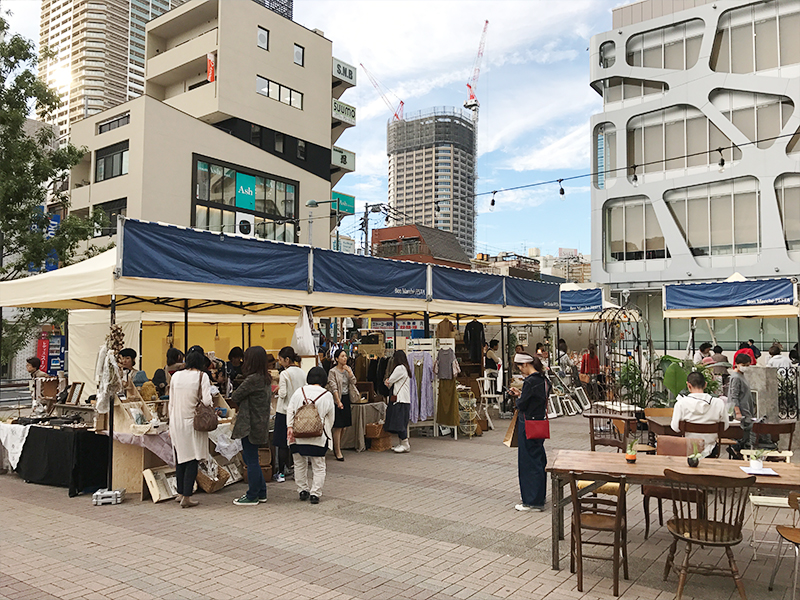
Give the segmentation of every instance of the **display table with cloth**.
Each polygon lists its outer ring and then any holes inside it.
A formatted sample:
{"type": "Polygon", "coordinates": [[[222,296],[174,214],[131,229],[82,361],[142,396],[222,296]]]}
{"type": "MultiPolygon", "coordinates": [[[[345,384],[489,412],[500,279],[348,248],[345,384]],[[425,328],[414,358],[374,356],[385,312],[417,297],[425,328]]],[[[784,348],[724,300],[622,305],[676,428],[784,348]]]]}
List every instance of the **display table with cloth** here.
{"type": "Polygon", "coordinates": [[[87,429],[67,427],[59,428],[35,426],[30,427],[16,470],[20,477],[29,482],[69,488],[69,496],[73,497],[85,489],[106,487],[108,452],[108,437],[87,429]]]}
{"type": "MultiPolygon", "coordinates": [[[[616,477],[625,476],[628,484],[642,484],[663,485],[666,480],[663,470],[667,469],[701,475],[736,477],[745,476],[740,467],[747,466],[747,462],[707,458],[700,461],[700,465],[695,468],[688,467],[686,457],[639,454],[634,464],[626,463],[625,454],[595,451],[558,450],[546,470],[551,474],[551,531],[552,543],[551,556],[553,569],[560,569],[559,540],[564,538],[564,507],[571,504],[571,496],[564,494],[564,487],[568,484],[570,471],[605,473],[616,477]]],[[[758,475],[753,490],[766,489],[787,492],[800,488],[800,465],[785,463],[770,463],[769,467],[777,472],[777,476],[758,475]]],[[[579,491],[581,496],[592,492],[603,483],[595,482],[579,491]]]]}
{"type": "Polygon", "coordinates": [[[365,438],[365,426],[369,423],[374,423],[384,420],[386,411],[386,404],[382,402],[375,403],[355,404],[351,404],[352,425],[344,429],[342,434],[341,447],[345,449],[354,449],[358,452],[362,452],[366,449],[365,438]]]}

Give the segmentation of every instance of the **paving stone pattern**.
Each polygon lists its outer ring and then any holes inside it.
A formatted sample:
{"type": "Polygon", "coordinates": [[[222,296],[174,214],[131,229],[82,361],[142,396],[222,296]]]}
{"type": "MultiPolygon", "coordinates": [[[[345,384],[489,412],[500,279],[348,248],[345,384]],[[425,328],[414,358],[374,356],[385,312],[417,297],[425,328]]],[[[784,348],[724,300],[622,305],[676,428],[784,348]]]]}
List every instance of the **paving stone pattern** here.
{"type": "MultiPolygon", "coordinates": [[[[269,484],[269,502],[255,507],[235,507],[231,501],[246,490],[238,483],[212,495],[195,495],[202,505],[185,511],[174,502],[155,504],[130,499],[117,506],[93,506],[88,496],[69,498],[65,489],[27,484],[13,474],[0,477],[0,599],[19,600],[71,599],[106,600],[271,598],[276,599],[475,599],[523,598],[557,600],[596,600],[612,598],[611,562],[585,559],[584,592],[577,592],[575,577],[569,573],[568,542],[561,542],[562,571],[550,569],[550,513],[518,513],[512,508],[518,500],[516,452],[500,444],[509,421],[497,420],[497,429],[475,439],[411,437],[411,454],[345,452],[345,463],[328,460],[328,477],[320,505],[299,502],[293,481],[269,484]]],[[[640,487],[631,485],[628,498],[630,581],[620,581],[621,598],[628,600],[663,600],[675,597],[677,576],[662,582],[663,565],[671,539],[651,504],[651,538],[645,542],[640,487]]],[[[750,599],[789,600],[793,560],[784,560],[773,592],[767,591],[775,547],[764,547],[756,562],[746,541],[735,550],[750,599]]],[[[579,416],[552,421],[553,438],[545,445],[551,456],[556,448],[589,449],[586,420],[579,416]]],[[[731,578],[690,576],[684,597],[706,600],[738,598],[731,578]]],[[[725,565],[724,552],[698,549],[696,558],[725,565]]],[[[775,512],[775,522],[783,522],[788,515],[775,512]]]]}

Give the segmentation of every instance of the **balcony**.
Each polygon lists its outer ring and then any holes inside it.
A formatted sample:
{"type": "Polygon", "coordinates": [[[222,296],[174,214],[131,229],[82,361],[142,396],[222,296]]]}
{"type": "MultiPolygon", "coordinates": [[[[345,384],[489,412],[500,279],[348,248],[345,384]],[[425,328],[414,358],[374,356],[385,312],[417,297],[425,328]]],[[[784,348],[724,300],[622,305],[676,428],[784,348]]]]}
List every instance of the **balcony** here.
{"type": "Polygon", "coordinates": [[[146,66],[146,82],[166,88],[193,75],[197,75],[198,69],[205,70],[207,53],[215,54],[218,46],[218,28],[214,29],[148,59],[146,66]]]}

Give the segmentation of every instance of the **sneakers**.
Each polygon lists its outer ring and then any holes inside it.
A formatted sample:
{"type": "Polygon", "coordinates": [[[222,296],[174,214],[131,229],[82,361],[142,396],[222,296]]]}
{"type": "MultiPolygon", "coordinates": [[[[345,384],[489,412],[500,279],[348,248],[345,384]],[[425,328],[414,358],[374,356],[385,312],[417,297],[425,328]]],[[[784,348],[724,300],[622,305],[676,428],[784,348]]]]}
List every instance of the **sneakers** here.
{"type": "Polygon", "coordinates": [[[523,512],[531,511],[538,512],[544,512],[545,508],[544,506],[539,506],[529,505],[522,503],[515,505],[515,510],[523,512]]]}
{"type": "Polygon", "coordinates": [[[405,453],[410,451],[410,444],[407,438],[401,441],[399,445],[393,448],[393,451],[397,453],[405,453]]]}
{"type": "MultiPolygon", "coordinates": [[[[246,494],[235,500],[234,499],[233,504],[238,505],[245,506],[258,505],[261,501],[259,498],[249,499],[246,494]]],[[[266,501],[266,498],[263,500],[266,501]]]]}
{"type": "Polygon", "coordinates": [[[310,495],[308,491],[302,491],[299,493],[299,497],[300,501],[304,501],[308,500],[310,495]]]}
{"type": "Polygon", "coordinates": [[[180,504],[181,508],[188,508],[196,506],[200,503],[199,502],[193,500],[189,497],[188,496],[184,496],[181,501],[180,504]]]}
{"type": "Polygon", "coordinates": [[[267,501],[267,497],[265,494],[263,497],[261,496],[258,497],[258,501],[261,503],[266,503],[267,501]]]}
{"type": "Polygon", "coordinates": [[[282,483],[285,482],[285,477],[282,473],[278,472],[273,476],[273,480],[278,483],[282,483]]]}
{"type": "Polygon", "coordinates": [[[319,504],[320,500],[318,496],[314,495],[310,495],[310,503],[313,504],[319,504]]]}

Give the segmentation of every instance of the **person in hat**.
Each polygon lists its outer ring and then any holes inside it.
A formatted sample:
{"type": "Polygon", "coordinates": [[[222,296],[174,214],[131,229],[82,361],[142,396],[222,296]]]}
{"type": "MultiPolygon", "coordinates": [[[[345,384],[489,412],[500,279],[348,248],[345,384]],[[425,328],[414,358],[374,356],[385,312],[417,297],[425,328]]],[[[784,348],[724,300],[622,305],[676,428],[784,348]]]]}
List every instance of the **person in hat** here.
{"type": "Polygon", "coordinates": [[[137,356],[137,352],[131,348],[125,348],[119,352],[120,364],[124,376],[130,379],[137,388],[141,387],[145,382],[149,381],[149,379],[144,371],[135,369],[135,365],[137,356]]]}

